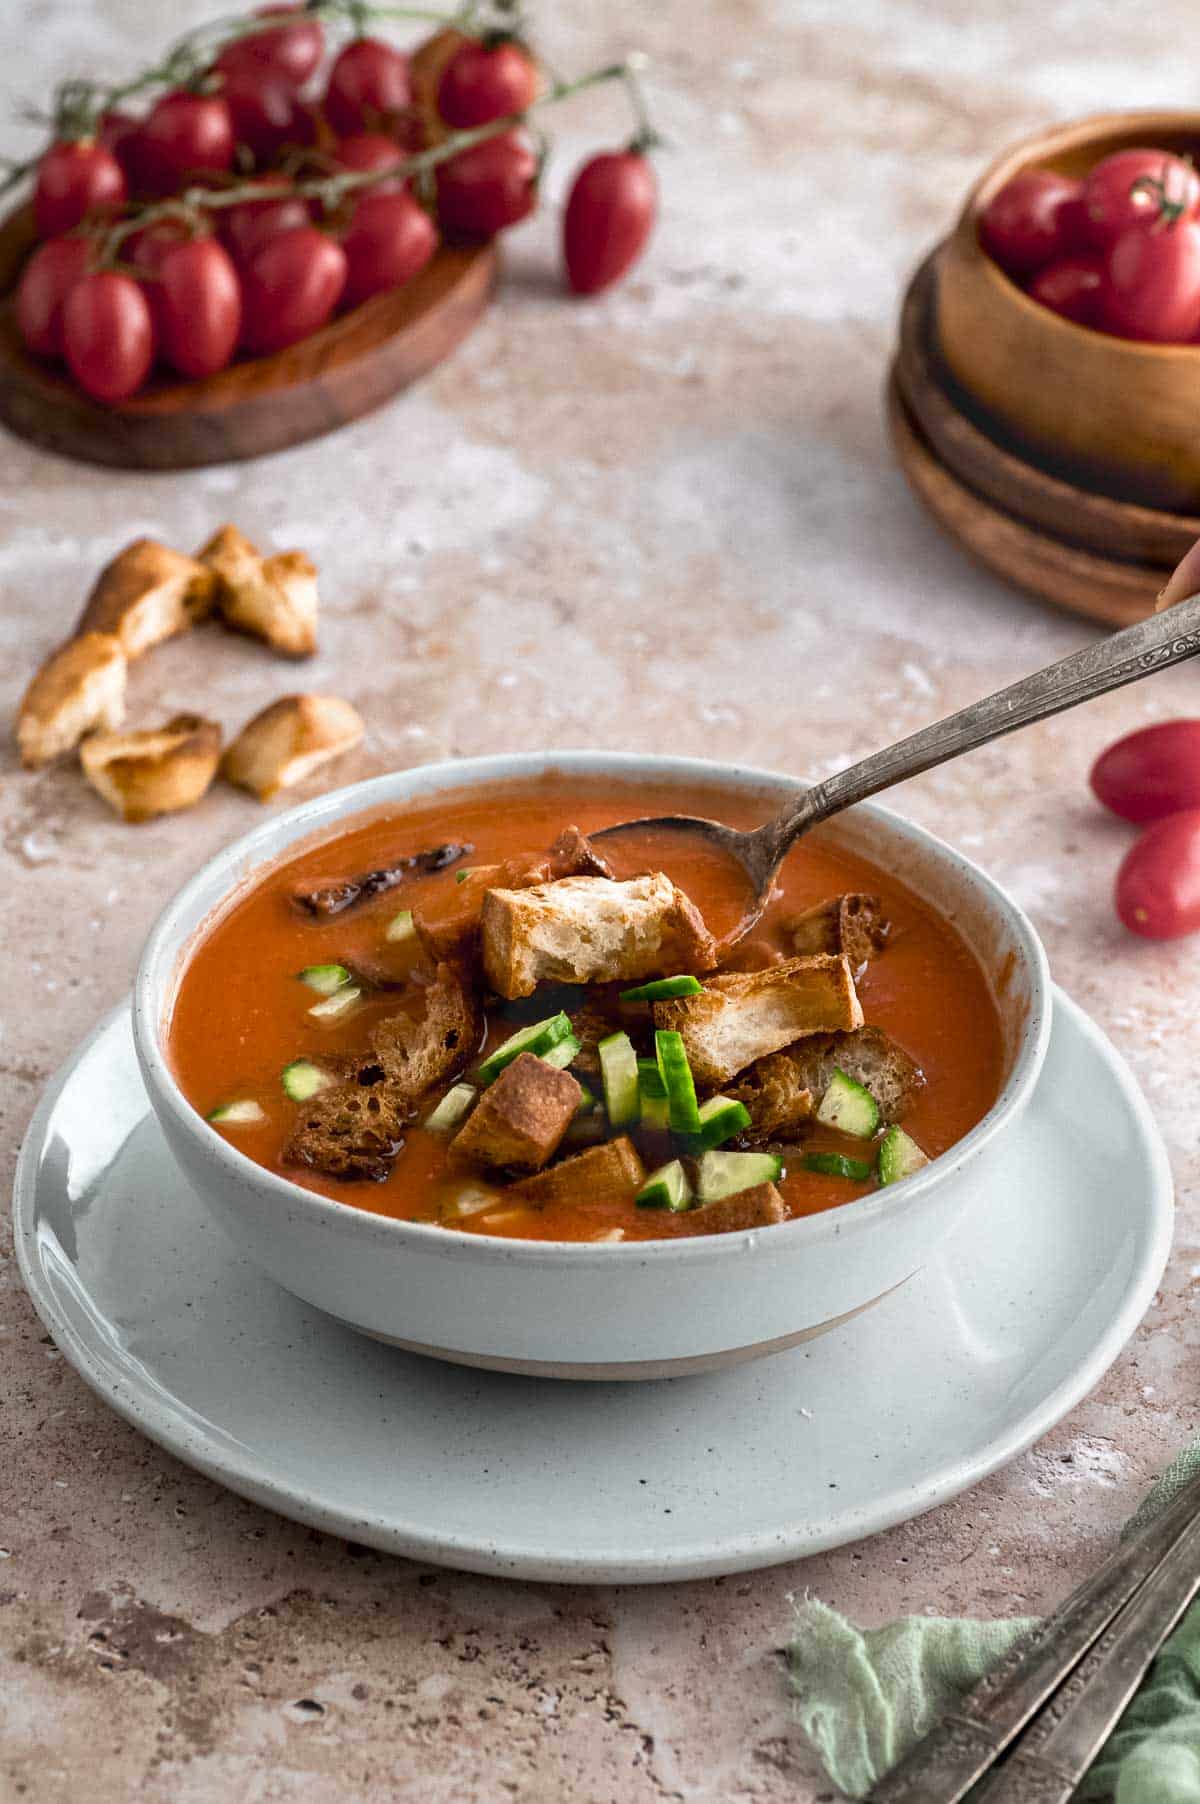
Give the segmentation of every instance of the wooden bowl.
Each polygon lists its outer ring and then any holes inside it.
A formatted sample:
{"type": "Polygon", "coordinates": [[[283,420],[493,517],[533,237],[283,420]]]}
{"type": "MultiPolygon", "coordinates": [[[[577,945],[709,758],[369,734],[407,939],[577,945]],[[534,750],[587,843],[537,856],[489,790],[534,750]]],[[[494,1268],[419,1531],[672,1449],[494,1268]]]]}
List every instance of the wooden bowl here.
{"type": "Polygon", "coordinates": [[[1031,300],[981,248],[978,237],[979,216],[995,193],[1017,172],[1035,165],[1079,177],[1113,151],[1143,145],[1196,155],[1200,150],[1200,111],[1145,111],[1100,115],[1033,136],[998,158],[971,190],[940,262],[937,301],[937,348],[955,383],[1020,452],[1079,486],[1181,514],[1200,512],[1200,345],[1154,345],[1125,340],[1072,323],[1031,300]]]}
{"type": "Polygon", "coordinates": [[[443,247],[420,274],[396,292],[380,295],[340,316],[306,340],[274,356],[241,361],[205,381],[174,381],[159,376],[124,405],[106,406],[89,399],[61,370],[27,355],[15,323],[13,294],[25,259],[35,240],[30,210],[25,207],[0,224],[0,420],[21,437],[60,454],[107,466],[167,470],[256,457],[319,436],[367,413],[428,372],[452,352],[484,312],[495,286],[499,260],[492,244],[466,248],[443,247]]]}

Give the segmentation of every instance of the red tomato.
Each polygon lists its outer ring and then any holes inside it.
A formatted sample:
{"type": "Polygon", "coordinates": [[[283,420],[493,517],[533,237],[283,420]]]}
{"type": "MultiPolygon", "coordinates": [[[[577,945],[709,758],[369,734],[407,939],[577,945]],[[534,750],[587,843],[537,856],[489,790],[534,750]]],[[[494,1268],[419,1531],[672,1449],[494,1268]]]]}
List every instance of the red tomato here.
{"type": "Polygon", "coordinates": [[[437,95],[437,110],[445,123],[456,128],[472,127],[524,111],[538,95],[538,73],[529,55],[520,44],[508,39],[490,47],[471,39],[454,54],[441,77],[437,95]]]}
{"type": "Polygon", "coordinates": [[[84,276],[69,292],[63,305],[63,344],[68,365],[77,382],[89,395],[112,404],[128,398],[142,385],[152,366],[154,355],[154,336],[150,310],[140,287],[131,277],[111,271],[99,271],[84,276]]]}
{"type": "Polygon", "coordinates": [[[263,183],[280,188],[279,198],[244,201],[223,211],[219,221],[219,237],[237,266],[244,266],[268,239],[279,234],[312,223],[308,203],[303,197],[292,192],[285,176],[268,174],[258,179],[263,183]]]}
{"type": "Polygon", "coordinates": [[[1001,188],[988,204],[980,218],[979,235],[984,248],[1007,273],[1028,274],[1077,248],[1071,237],[1079,218],[1078,204],[1082,195],[1081,184],[1047,169],[1022,170],[1001,188]]]}
{"type": "Polygon", "coordinates": [[[162,319],[160,311],[162,295],[160,277],[163,260],[169,251],[187,242],[192,234],[181,220],[162,220],[130,235],[124,242],[121,252],[122,260],[138,272],[143,294],[150,310],[157,347],[161,340],[162,319]]]}
{"type": "Polygon", "coordinates": [[[633,150],[597,155],[584,164],[574,179],[564,218],[564,256],[569,285],[576,293],[589,294],[605,288],[622,277],[641,254],[653,225],[657,208],[657,185],[654,172],[645,155],[633,150]]]}
{"type": "Polygon", "coordinates": [[[189,378],[209,377],[230,363],[237,345],[241,324],[241,287],[233,262],[214,237],[201,237],[167,248],[159,267],[159,298],[156,313],[160,352],[178,373],[189,378]]]}
{"type": "Polygon", "coordinates": [[[299,5],[273,4],[257,8],[255,16],[267,19],[282,18],[295,20],[233,39],[222,49],[215,66],[229,76],[244,74],[268,75],[285,79],[294,90],[302,87],[316,70],[324,50],[324,38],[321,23],[299,5]]]}
{"type": "Polygon", "coordinates": [[[141,128],[137,154],[142,183],[150,193],[167,194],[180,189],[191,177],[230,170],[235,156],[235,137],[229,109],[224,99],[180,90],[167,94],[157,102],[141,128]]]}
{"type": "Polygon", "coordinates": [[[1173,939],[1200,930],[1200,810],[1190,809],[1160,820],[1143,833],[1126,855],[1117,874],[1115,894],[1116,912],[1129,931],[1149,939],[1173,939]]]}
{"type": "Polygon", "coordinates": [[[1132,149],[1112,154],[1096,165],[1086,179],[1082,190],[1088,236],[1094,248],[1105,251],[1130,227],[1151,225],[1162,215],[1164,199],[1171,213],[1193,216],[1200,201],[1200,178],[1187,162],[1162,150],[1132,149]]]}
{"type": "Polygon", "coordinates": [[[1110,247],[1105,260],[1103,323],[1111,332],[1134,339],[1166,343],[1189,341],[1200,328],[1200,224],[1180,220],[1163,229],[1130,228],[1110,247]]]}
{"type": "Polygon", "coordinates": [[[127,184],[132,191],[136,180],[136,148],[141,128],[141,119],[119,109],[110,109],[100,115],[97,133],[99,141],[118,161],[126,177],[127,184]]]}
{"type": "MultiPolygon", "coordinates": [[[[394,139],[381,133],[357,133],[342,139],[335,148],[333,154],[336,161],[343,168],[360,172],[369,172],[393,167],[405,160],[406,152],[394,139]]],[[[395,192],[406,185],[402,177],[395,180],[382,180],[372,185],[371,193],[395,192]]]]}
{"type": "Polygon", "coordinates": [[[54,358],[62,355],[62,309],[67,295],[86,272],[91,246],[84,236],[65,236],[48,240],[37,248],[25,264],[16,293],[15,304],[16,321],[26,347],[36,355],[54,358]]]}
{"type": "Polygon", "coordinates": [[[1030,284],[1029,293],[1036,301],[1066,318],[1087,326],[1098,326],[1101,320],[1104,277],[1104,261],[1098,253],[1082,253],[1056,261],[1039,271],[1030,284]]]}
{"type": "Polygon", "coordinates": [[[411,104],[408,57],[379,40],[363,36],[348,44],[337,57],[331,70],[324,105],[325,116],[335,132],[343,137],[359,132],[385,130],[394,126],[411,104]]]}
{"type": "Polygon", "coordinates": [[[1094,793],[1104,806],[1126,819],[1137,822],[1152,821],[1187,809],[1200,809],[1200,719],[1181,719],[1163,722],[1128,734],[1109,747],[1094,763],[1089,780],[1094,793]]]}
{"type": "Polygon", "coordinates": [[[372,193],[360,199],[342,242],[347,261],[347,283],[342,298],[343,305],[354,306],[377,293],[399,287],[418,273],[428,262],[437,246],[437,231],[431,219],[410,193],[372,193]]]}
{"type": "Polygon", "coordinates": [[[86,218],[113,215],[124,203],[128,194],[125,174],[115,156],[96,140],[82,140],[54,143],[39,161],[34,199],[35,221],[39,237],[50,238],[70,230],[86,218]]]}
{"type": "Polygon", "coordinates": [[[488,238],[519,221],[533,210],[537,198],[538,159],[526,135],[513,131],[488,139],[437,166],[436,174],[439,222],[446,233],[469,238],[488,238]]]}
{"type": "Polygon", "coordinates": [[[280,350],[312,334],[327,322],[337,305],[346,282],[347,258],[340,245],[310,224],[270,238],[253,257],[243,278],[243,343],[256,356],[280,350]]]}
{"type": "Polygon", "coordinates": [[[267,164],[275,158],[285,145],[309,142],[311,122],[290,84],[280,77],[268,74],[242,71],[227,75],[220,93],[228,108],[236,141],[248,149],[258,164],[267,164]]]}

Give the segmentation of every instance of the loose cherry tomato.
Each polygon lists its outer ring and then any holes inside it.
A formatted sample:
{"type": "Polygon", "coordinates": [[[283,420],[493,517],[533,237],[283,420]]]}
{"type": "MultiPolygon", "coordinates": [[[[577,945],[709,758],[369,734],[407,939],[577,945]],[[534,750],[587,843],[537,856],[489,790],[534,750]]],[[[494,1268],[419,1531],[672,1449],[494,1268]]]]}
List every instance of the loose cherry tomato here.
{"type": "Polygon", "coordinates": [[[342,305],[354,307],[374,294],[397,288],[415,276],[428,262],[437,246],[437,231],[429,216],[410,193],[371,193],[360,199],[342,242],[347,261],[347,276],[342,305]]]}
{"type": "MultiPolygon", "coordinates": [[[[332,152],[336,161],[343,168],[360,172],[369,172],[393,167],[405,161],[406,152],[394,139],[382,133],[357,133],[342,139],[332,152]]],[[[371,193],[395,192],[405,186],[404,178],[393,180],[382,180],[372,185],[371,193]]]]}
{"type": "Polygon", "coordinates": [[[526,50],[518,43],[507,39],[490,46],[473,39],[466,42],[450,59],[441,78],[437,94],[437,109],[445,123],[456,128],[466,128],[522,112],[535,100],[539,86],[536,68],[526,50]]]}
{"type": "Polygon", "coordinates": [[[532,212],[537,198],[538,159],[526,135],[515,131],[488,139],[437,166],[436,173],[439,223],[447,233],[468,238],[490,238],[532,212]]]}
{"type": "Polygon", "coordinates": [[[178,90],[161,97],[142,126],[138,148],[138,160],[143,186],[150,192],[167,195],[185,185],[190,177],[229,170],[234,160],[235,138],[229,109],[223,97],[178,90]]]}
{"type": "Polygon", "coordinates": [[[411,99],[408,58],[380,40],[362,36],[348,44],[337,57],[331,70],[323,109],[330,125],[341,138],[359,132],[392,129],[407,111],[411,99]]]}
{"type": "Polygon", "coordinates": [[[1137,226],[1123,232],[1106,254],[1102,320],[1109,331],[1129,338],[1164,343],[1189,341],[1200,329],[1200,224],[1178,219],[1172,225],[1151,230],[1137,226]]]}
{"type": "Polygon", "coordinates": [[[48,240],[39,246],[25,264],[16,292],[15,305],[16,322],[26,347],[37,356],[59,357],[63,354],[62,311],[66,296],[86,272],[92,246],[86,237],[70,235],[48,240]]]}
{"type": "Polygon", "coordinates": [[[256,356],[278,351],[312,334],[327,322],[337,305],[346,282],[347,260],[342,247],[310,224],[270,238],[253,257],[243,278],[243,344],[256,356]]]}
{"type": "Polygon", "coordinates": [[[293,193],[285,176],[267,173],[258,181],[280,189],[279,198],[241,202],[223,211],[219,219],[219,237],[237,266],[244,266],[268,239],[281,233],[312,223],[308,203],[303,196],[293,193]]]}
{"type": "Polygon", "coordinates": [[[597,155],[582,166],[573,183],[564,218],[564,256],[569,285],[578,294],[598,292],[623,276],[643,251],[657,211],[657,183],[651,164],[641,152],[633,150],[597,155]]]}
{"type": "Polygon", "coordinates": [[[34,199],[35,221],[39,235],[46,239],[69,231],[86,218],[113,215],[124,203],[128,194],[125,175],[116,157],[97,140],[87,139],[54,143],[39,161],[34,199]]]}
{"type": "Polygon", "coordinates": [[[294,90],[303,87],[319,65],[324,50],[324,37],[320,22],[299,5],[273,4],[256,9],[256,17],[288,21],[264,30],[241,35],[225,45],[217,59],[216,67],[226,74],[264,74],[285,79],[294,90]]]}
{"type": "Polygon", "coordinates": [[[1186,161],[1162,150],[1137,148],[1115,153],[1099,162],[1092,170],[1083,184],[1083,201],[1088,236],[1093,247],[1103,251],[1109,249],[1121,234],[1131,227],[1153,225],[1166,212],[1168,217],[1193,216],[1200,201],[1200,179],[1186,161]]]}
{"type": "Polygon", "coordinates": [[[154,336],[150,310],[141,289],[131,277],[111,271],[100,271],[86,275],[72,287],[64,302],[62,334],[66,360],[75,379],[88,394],[107,403],[120,402],[135,393],[147,377],[154,359],[154,336]]]}
{"type": "Polygon", "coordinates": [[[285,145],[309,142],[312,123],[289,81],[269,73],[241,70],[225,76],[220,94],[228,107],[236,142],[248,148],[256,163],[263,165],[273,160],[285,145]]]}
{"type": "Polygon", "coordinates": [[[1080,183],[1046,169],[1030,169],[1019,172],[995,194],[981,215],[979,233],[984,248],[1005,271],[1012,274],[1029,274],[1079,247],[1073,239],[1080,217],[1079,206],[1083,191],[1080,183]]]}
{"type": "Polygon", "coordinates": [[[1160,820],[1143,833],[1126,855],[1118,871],[1115,894],[1116,911],[1123,924],[1134,933],[1150,939],[1174,939],[1200,930],[1200,810],[1190,809],[1160,820]]]}
{"type": "Polygon", "coordinates": [[[1134,732],[1118,740],[1097,758],[1090,774],[1090,785],[1102,804],[1125,819],[1137,822],[1151,821],[1189,809],[1200,809],[1200,719],[1169,720],[1134,732]]]}
{"type": "Polygon", "coordinates": [[[159,300],[156,315],[161,353],[178,373],[189,378],[207,378],[228,365],[234,355],[241,326],[241,287],[233,262],[214,237],[200,237],[168,248],[159,265],[159,300]]]}
{"type": "Polygon", "coordinates": [[[1055,261],[1038,272],[1030,284],[1029,292],[1032,298],[1053,311],[1079,324],[1097,326],[1101,322],[1104,279],[1104,259],[1097,253],[1082,253],[1055,261]]]}

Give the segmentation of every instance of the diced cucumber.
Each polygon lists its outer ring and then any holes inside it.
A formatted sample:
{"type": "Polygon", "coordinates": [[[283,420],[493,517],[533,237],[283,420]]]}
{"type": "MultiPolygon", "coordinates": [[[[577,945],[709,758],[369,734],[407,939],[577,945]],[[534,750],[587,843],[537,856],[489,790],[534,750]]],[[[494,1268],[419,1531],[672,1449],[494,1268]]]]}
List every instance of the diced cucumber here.
{"type": "Polygon", "coordinates": [[[416,927],[412,911],[405,909],[396,914],[389,923],[384,936],[388,943],[397,943],[416,938],[416,927]]]}
{"type": "Polygon", "coordinates": [[[582,1043],[573,1033],[552,1047],[547,1053],[539,1055],[546,1064],[558,1069],[566,1069],[582,1051],[582,1043]]]}
{"type": "Polygon", "coordinates": [[[669,1105],[664,1084],[656,1061],[639,1058],[637,1062],[642,1124],[647,1127],[665,1132],[669,1127],[669,1105]]]}
{"type": "Polygon", "coordinates": [[[427,1130],[437,1133],[449,1133],[455,1130],[470,1109],[477,1096],[475,1087],[466,1083],[457,1083],[449,1090],[426,1118],[423,1125],[427,1130]]]}
{"type": "Polygon", "coordinates": [[[210,1112],[207,1117],[208,1122],[218,1125],[251,1125],[264,1123],[267,1119],[266,1113],[256,1100],[243,1099],[229,1102],[219,1106],[210,1112]]]}
{"type": "Polygon", "coordinates": [[[643,1097],[651,1096],[665,1098],[667,1093],[656,1059],[639,1058],[637,1061],[640,1087],[643,1097]]]}
{"type": "Polygon", "coordinates": [[[703,986],[694,975],[679,975],[650,981],[645,984],[619,992],[622,1002],[650,1002],[698,994],[703,986]]]}
{"type": "Polygon", "coordinates": [[[879,1149],[879,1175],[881,1184],[888,1185],[911,1175],[929,1163],[929,1157],[903,1129],[894,1125],[888,1129],[884,1136],[879,1149]]]}
{"type": "Polygon", "coordinates": [[[351,982],[351,971],[339,962],[309,966],[299,973],[300,980],[321,996],[328,997],[333,995],[351,982]]]}
{"type": "Polygon", "coordinates": [[[363,989],[356,983],[346,983],[308,1010],[309,1016],[320,1020],[333,1020],[339,1018],[351,1009],[362,999],[363,989]]]}
{"type": "Polygon", "coordinates": [[[879,1126],[879,1109],[869,1090],[836,1067],[816,1114],[817,1122],[858,1138],[868,1139],[873,1137],[879,1126]]]}
{"type": "Polygon", "coordinates": [[[335,1080],[312,1061],[302,1057],[289,1063],[281,1072],[281,1083],[286,1095],[294,1101],[306,1103],[335,1080]]]}
{"type": "Polygon", "coordinates": [[[701,1204],[716,1201],[763,1183],[776,1181],[783,1176],[783,1162],[778,1156],[763,1152],[724,1152],[712,1150],[704,1153],[699,1161],[697,1176],[697,1194],[701,1204]]]}
{"type": "Polygon", "coordinates": [[[830,1152],[811,1152],[802,1159],[803,1168],[824,1175],[839,1177],[859,1182],[867,1181],[872,1175],[872,1166],[863,1161],[830,1152]]]}
{"type": "Polygon", "coordinates": [[[463,884],[473,873],[473,867],[465,867],[455,871],[455,880],[456,884],[463,884]]]}
{"type": "Polygon", "coordinates": [[[676,1158],[653,1172],[634,1199],[639,1207],[666,1209],[673,1212],[684,1212],[692,1205],[693,1191],[682,1162],[676,1158]]]}
{"type": "Polygon", "coordinates": [[[620,1128],[637,1124],[641,1113],[637,1057],[628,1033],[618,1032],[600,1041],[597,1049],[600,1062],[606,1111],[613,1126],[620,1128]]]}
{"type": "Polygon", "coordinates": [[[588,1085],[577,1079],[580,1085],[581,1097],[576,1113],[576,1117],[590,1115],[599,1109],[599,1100],[588,1085]]]}
{"type": "Polygon", "coordinates": [[[487,1056],[479,1065],[476,1074],[480,1086],[490,1085],[502,1070],[523,1052],[527,1051],[543,1058],[554,1047],[572,1036],[571,1021],[564,1011],[522,1028],[487,1056]]]}
{"type": "Polygon", "coordinates": [[[693,1078],[681,1035],[675,1030],[656,1030],[655,1046],[658,1068],[667,1093],[669,1108],[669,1125],[673,1132],[691,1134],[699,1132],[700,1119],[693,1078]]]}
{"type": "Polygon", "coordinates": [[[696,1150],[700,1152],[716,1148],[751,1125],[751,1115],[739,1100],[719,1095],[708,1100],[699,1109],[700,1128],[695,1140],[696,1150]]]}

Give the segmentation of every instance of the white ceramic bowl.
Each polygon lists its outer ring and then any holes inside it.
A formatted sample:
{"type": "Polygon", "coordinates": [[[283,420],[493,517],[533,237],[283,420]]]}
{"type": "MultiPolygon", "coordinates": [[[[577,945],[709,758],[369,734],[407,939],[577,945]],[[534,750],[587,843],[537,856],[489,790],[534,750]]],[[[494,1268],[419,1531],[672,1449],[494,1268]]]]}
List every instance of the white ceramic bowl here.
{"type": "Polygon", "coordinates": [[[138,1058],[154,1110],[179,1164],[201,1199],[245,1254],[291,1292],[363,1331],[405,1347],[476,1366],[567,1378],[640,1379],[711,1369],[792,1346],[871,1305],[918,1270],[971,1198],[980,1166],[1014,1132],[1042,1067],[1051,1021],[1045,952],[1024,913],[977,867],[922,829],[875,805],[862,805],[818,830],[823,839],[868,856],[892,872],[959,928],[988,973],[1003,1023],[1007,1076],[1000,1096],[985,1118],[950,1151],[910,1179],[834,1210],[762,1229],[642,1243],[592,1244],[512,1241],[386,1218],[322,1197],[258,1166],[209,1127],[181,1093],[164,1053],[163,1029],[190,945],[215,908],[298,841],[326,833],[346,817],[447,790],[536,777],[548,769],[592,777],[725,786],[762,803],[764,817],[796,789],[794,778],[695,760],[570,751],[449,762],[388,775],[303,804],[270,820],[209,861],[168,906],[148,939],[135,982],[133,1021],[138,1058]]]}

